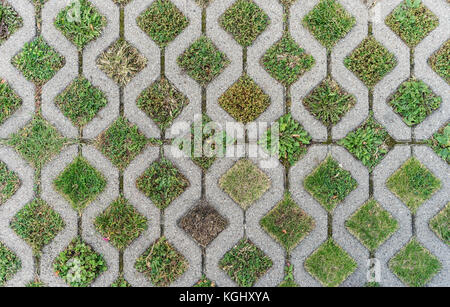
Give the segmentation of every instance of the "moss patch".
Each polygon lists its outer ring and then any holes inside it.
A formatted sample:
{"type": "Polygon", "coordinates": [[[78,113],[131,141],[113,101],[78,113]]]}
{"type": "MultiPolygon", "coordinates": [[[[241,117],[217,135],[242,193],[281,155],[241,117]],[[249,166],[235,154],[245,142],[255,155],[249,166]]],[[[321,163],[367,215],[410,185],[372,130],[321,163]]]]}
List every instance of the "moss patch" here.
{"type": "Polygon", "coordinates": [[[135,266],[138,272],[143,273],[154,285],[159,287],[164,286],[168,286],[186,272],[189,264],[183,255],[176,250],[167,240],[165,237],[162,237],[151,246],[142,256],[137,259],[135,266]]]}
{"type": "Polygon", "coordinates": [[[172,162],[164,158],[153,163],[137,181],[137,186],[158,208],[163,209],[167,207],[187,189],[189,185],[189,181],[185,177],[173,164],[172,162]]]}
{"type": "Polygon", "coordinates": [[[238,204],[244,209],[246,209],[257,200],[270,188],[271,184],[270,178],[255,165],[254,163],[247,159],[241,159],[220,178],[219,183],[220,187],[238,204]]]}
{"type": "Polygon", "coordinates": [[[326,209],[330,212],[350,194],[357,186],[357,182],[351,175],[349,171],[345,170],[339,166],[338,162],[331,157],[329,157],[323,162],[305,179],[304,184],[306,190],[326,209]]]}
{"type": "Polygon", "coordinates": [[[93,119],[103,107],[107,105],[108,101],[104,93],[92,85],[88,80],[83,77],[77,77],[64,91],[64,92],[57,96],[55,101],[57,106],[59,107],[65,116],[71,120],[73,124],[79,127],[83,127],[93,119]]]}
{"type": "Polygon", "coordinates": [[[164,130],[170,127],[174,121],[182,111],[185,106],[189,104],[188,98],[171,84],[166,78],[162,78],[154,83],[139,96],[137,100],[137,106],[142,110],[158,125],[161,130],[164,130]]]}
{"type": "Polygon", "coordinates": [[[286,194],[283,200],[276,205],[260,222],[261,226],[283,246],[288,251],[297,246],[300,241],[306,237],[315,226],[314,220],[301,209],[292,199],[289,194],[286,194]]]}
{"type": "Polygon", "coordinates": [[[386,184],[389,189],[415,214],[418,208],[436,192],[441,186],[441,182],[424,166],[415,158],[411,158],[387,180],[386,184]]]}
{"type": "Polygon", "coordinates": [[[188,25],[189,21],[183,14],[171,1],[165,0],[155,0],[150,6],[142,15],[137,18],[137,22],[144,32],[148,34],[159,46],[163,47],[175,39],[188,25]]]}
{"type": "Polygon", "coordinates": [[[356,98],[345,91],[339,86],[339,84],[330,78],[327,78],[310,93],[303,101],[303,103],[308,111],[317,119],[321,121],[325,126],[336,125],[342,118],[356,103],[356,98]]]}
{"type": "Polygon", "coordinates": [[[228,66],[230,62],[226,55],[218,49],[210,39],[205,36],[202,36],[192,44],[177,60],[178,65],[192,78],[202,85],[206,85],[210,82],[224,70],[226,66],[228,66]]]}
{"type": "Polygon", "coordinates": [[[60,215],[56,212],[46,203],[43,200],[37,199],[29,203],[18,212],[11,222],[11,228],[33,248],[34,254],[38,255],[44,246],[50,243],[60,231],[64,229],[65,225],[60,215]]]}
{"type": "Polygon", "coordinates": [[[230,33],[238,43],[244,47],[250,46],[262,32],[266,29],[270,22],[269,18],[266,13],[262,10],[251,0],[238,0],[220,17],[220,23],[224,29],[230,33]]]}
{"type": "Polygon", "coordinates": [[[344,59],[344,65],[359,78],[371,89],[391,71],[396,67],[397,61],[394,55],[390,52],[373,37],[369,36],[355,49],[351,55],[344,59]]]}
{"type": "Polygon", "coordinates": [[[270,104],[270,97],[263,92],[263,91],[248,75],[244,74],[240,79],[229,88],[219,99],[219,105],[226,111],[236,120],[245,124],[255,120],[267,109],[270,104]]]}
{"type": "Polygon", "coordinates": [[[99,136],[96,145],[99,150],[112,161],[114,165],[118,167],[120,170],[124,170],[135,157],[141,153],[147,142],[145,136],[139,131],[137,126],[132,124],[124,117],[120,117],[104,132],[99,136]]]}
{"type": "Polygon", "coordinates": [[[331,239],[329,239],[316,250],[305,262],[305,267],[309,273],[320,281],[322,285],[329,287],[337,287],[349,276],[356,270],[357,266],[356,262],[338,245],[331,239]]]}
{"type": "Polygon", "coordinates": [[[219,263],[219,267],[225,271],[229,276],[233,280],[241,287],[250,287],[272,267],[272,260],[268,257],[255,245],[249,239],[242,239],[237,245],[227,252],[219,263]]]}

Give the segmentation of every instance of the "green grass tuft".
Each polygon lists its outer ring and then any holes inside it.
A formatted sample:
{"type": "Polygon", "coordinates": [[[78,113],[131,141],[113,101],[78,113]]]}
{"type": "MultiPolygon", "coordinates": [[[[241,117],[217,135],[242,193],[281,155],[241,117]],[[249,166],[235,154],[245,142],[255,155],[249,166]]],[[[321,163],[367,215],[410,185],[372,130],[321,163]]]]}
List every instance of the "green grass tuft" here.
{"type": "Polygon", "coordinates": [[[37,169],[41,169],[43,165],[47,162],[60,151],[66,142],[66,139],[61,136],[57,129],[56,129],[40,116],[35,116],[30,123],[21,130],[11,136],[7,144],[13,147],[29,162],[37,169]]]}
{"type": "Polygon", "coordinates": [[[440,213],[433,218],[430,222],[430,227],[438,236],[445,244],[450,245],[450,202],[449,202],[440,213]]]}
{"type": "Polygon", "coordinates": [[[271,259],[265,255],[263,251],[262,251],[248,239],[242,239],[237,245],[227,252],[219,263],[219,267],[225,271],[229,276],[233,280],[241,287],[250,287],[271,268],[273,264],[271,259]]]}
{"type": "Polygon", "coordinates": [[[265,12],[261,9],[251,0],[238,0],[220,17],[220,23],[223,28],[231,34],[238,43],[244,47],[250,46],[262,32],[266,29],[270,22],[269,18],[265,12]]]}
{"type": "Polygon", "coordinates": [[[0,125],[2,125],[13,113],[17,111],[22,104],[22,100],[14,91],[10,86],[4,79],[0,79],[0,125]]]}
{"type": "Polygon", "coordinates": [[[363,81],[365,85],[371,89],[391,71],[396,67],[397,61],[394,55],[390,52],[373,37],[369,36],[355,49],[351,55],[344,59],[344,63],[347,68],[354,73],[357,77],[363,81]]]}
{"type": "Polygon", "coordinates": [[[152,40],[153,40],[161,47],[165,47],[172,41],[189,25],[189,21],[177,7],[170,0],[155,0],[150,6],[142,15],[137,18],[137,22],[144,32],[148,34],[152,40]]]}
{"type": "Polygon", "coordinates": [[[236,120],[245,124],[246,124],[255,120],[268,108],[271,102],[270,97],[266,94],[263,91],[247,74],[242,75],[238,81],[231,86],[219,99],[219,105],[226,111],[236,120]]]}
{"type": "Polygon", "coordinates": [[[1,2],[0,5],[0,45],[3,43],[20,28],[23,26],[23,20],[14,9],[10,4],[1,2]]]}
{"type": "Polygon", "coordinates": [[[4,286],[8,280],[9,280],[20,270],[21,266],[21,262],[19,258],[8,248],[0,241],[0,287],[4,286]]]}
{"type": "Polygon", "coordinates": [[[390,237],[398,228],[398,222],[392,217],[390,213],[378,204],[375,200],[371,199],[355,212],[346,222],[346,226],[352,234],[360,240],[369,251],[374,251],[390,237]]]}
{"type": "Polygon", "coordinates": [[[139,130],[137,126],[132,124],[124,117],[120,117],[105,131],[99,136],[96,142],[96,147],[106,156],[111,160],[113,164],[121,170],[123,170],[140,154],[147,143],[147,139],[139,130]]]}
{"type": "Polygon", "coordinates": [[[314,220],[301,209],[292,199],[289,194],[286,194],[283,200],[278,203],[268,214],[261,219],[260,223],[262,227],[282,245],[285,249],[289,251],[296,247],[300,241],[306,237],[312,230],[315,226],[314,220]]]}
{"type": "Polygon", "coordinates": [[[203,275],[202,278],[192,287],[216,287],[215,282],[212,281],[207,278],[203,275]]]}
{"type": "Polygon", "coordinates": [[[115,287],[128,288],[132,287],[130,283],[122,276],[118,277],[120,278],[115,279],[117,280],[109,287],[115,287]]]}
{"type": "Polygon", "coordinates": [[[143,216],[123,197],[120,197],[115,201],[100,215],[96,217],[94,224],[96,228],[104,238],[119,250],[124,250],[134,240],[139,237],[142,232],[147,229],[147,219],[143,216]]]}
{"type": "Polygon", "coordinates": [[[324,45],[330,51],[336,44],[341,39],[352,29],[356,22],[356,19],[347,12],[341,4],[335,0],[321,0],[313,10],[309,14],[304,17],[303,22],[304,26],[309,29],[316,39],[324,45]]]}
{"type": "Polygon", "coordinates": [[[59,214],[52,209],[49,205],[42,200],[36,199],[29,203],[17,213],[11,222],[11,228],[31,246],[35,255],[39,255],[43,247],[51,242],[61,230],[63,230],[65,226],[64,222],[59,214]]]}
{"type": "Polygon", "coordinates": [[[137,106],[142,110],[158,125],[161,130],[165,130],[171,126],[173,122],[181,113],[184,107],[188,105],[189,101],[187,97],[170,83],[167,79],[163,77],[141,93],[137,100],[137,106]]]}
{"type": "Polygon", "coordinates": [[[270,188],[271,184],[270,178],[254,164],[254,163],[247,159],[241,159],[220,178],[219,183],[220,187],[238,204],[245,210],[256,201],[270,188]]]}
{"type": "Polygon", "coordinates": [[[172,162],[164,158],[163,158],[158,161],[154,162],[143,174],[137,181],[137,187],[160,209],[165,209],[189,187],[189,182],[181,172],[174,166],[172,162]]]}
{"type": "Polygon", "coordinates": [[[439,25],[439,19],[419,1],[406,0],[399,5],[386,19],[386,23],[409,47],[413,48],[417,45],[432,31],[439,25]]]}
{"type": "Polygon", "coordinates": [[[428,143],[438,155],[448,163],[450,163],[450,122],[449,122],[436,133],[433,136],[428,142],[428,143]]]}
{"type": "Polygon", "coordinates": [[[326,126],[336,125],[341,119],[356,103],[356,98],[352,95],[349,94],[340,87],[339,84],[330,78],[327,78],[310,93],[303,101],[303,103],[308,110],[314,117],[322,122],[326,126]]]}
{"type": "Polygon", "coordinates": [[[83,77],[78,77],[58,96],[56,98],[55,103],[60,108],[64,115],[72,121],[72,123],[78,127],[82,127],[89,123],[108,102],[104,93],[92,85],[88,80],[83,77]]]}
{"type": "Polygon", "coordinates": [[[7,200],[15,194],[19,188],[21,183],[19,178],[16,173],[15,173],[7,168],[6,164],[1,161],[0,162],[0,205],[4,204],[7,200]]]}
{"type": "Polygon", "coordinates": [[[106,186],[106,181],[102,174],[92,167],[86,159],[80,156],[79,156],[55,179],[54,183],[56,190],[62,194],[80,214],[88,204],[92,201],[103,191],[106,186]]]}
{"type": "Polygon", "coordinates": [[[61,31],[65,37],[71,41],[80,51],[89,43],[99,37],[107,22],[106,18],[100,14],[96,8],[87,0],[78,0],[78,2],[74,2],[70,4],[57,15],[55,22],[55,27],[61,31]]]}
{"type": "Polygon", "coordinates": [[[329,287],[337,287],[349,276],[357,269],[357,263],[338,245],[332,239],[328,239],[325,243],[320,246],[305,262],[305,267],[309,273],[319,280],[322,285],[329,287]]]}
{"type": "Polygon", "coordinates": [[[332,157],[329,157],[323,162],[305,179],[304,184],[305,188],[324,208],[330,212],[350,194],[358,185],[355,179],[351,175],[349,171],[343,169],[332,157]]]}
{"type": "Polygon", "coordinates": [[[450,84],[450,39],[429,59],[429,63],[433,70],[441,76],[446,82],[450,84]]]}
{"type": "Polygon", "coordinates": [[[135,266],[138,272],[142,273],[156,286],[161,287],[168,286],[172,283],[187,271],[189,264],[183,255],[178,252],[167,240],[164,236],[153,244],[142,256],[137,259],[135,266]]]}
{"type": "Polygon", "coordinates": [[[283,36],[283,38],[269,49],[262,58],[262,64],[272,77],[284,85],[289,86],[297,81],[304,73],[308,71],[314,66],[315,62],[313,57],[305,52],[305,50],[301,48],[289,34],[283,36]]]}
{"type": "Polygon", "coordinates": [[[81,238],[78,237],[70,243],[66,249],[57,256],[53,265],[55,273],[72,287],[88,287],[99,275],[107,270],[107,266],[105,261],[102,256],[93,250],[93,248],[82,241],[81,238]]]}
{"type": "Polygon", "coordinates": [[[436,96],[430,88],[422,81],[414,79],[411,79],[401,84],[399,88],[389,101],[389,105],[393,107],[394,111],[400,115],[405,123],[409,126],[414,126],[424,121],[431,113],[439,108],[443,99],[436,96]]]}
{"type": "Polygon", "coordinates": [[[210,39],[205,36],[202,36],[192,44],[183,54],[178,57],[177,62],[180,67],[192,78],[204,86],[208,84],[226,68],[230,63],[230,62],[226,55],[218,49],[210,39]]]}
{"type": "Polygon", "coordinates": [[[385,129],[374,118],[372,112],[364,124],[361,127],[350,133],[343,139],[338,142],[338,144],[343,146],[358,159],[372,172],[375,167],[384,157],[391,148],[393,140],[385,129]]]}
{"type": "Polygon", "coordinates": [[[414,214],[416,213],[418,208],[436,192],[441,186],[441,182],[424,166],[415,158],[411,158],[387,180],[386,185],[412,212],[414,214]]]}
{"type": "Polygon", "coordinates": [[[428,250],[421,246],[417,239],[413,238],[408,244],[389,261],[389,268],[407,285],[411,287],[423,287],[433,276],[439,272],[442,266],[437,258],[428,251],[428,250]]]}
{"type": "Polygon", "coordinates": [[[17,69],[21,71],[27,80],[34,82],[37,86],[41,86],[53,78],[56,73],[65,65],[65,59],[56,50],[45,42],[42,36],[40,36],[30,42],[26,43],[21,52],[12,58],[12,63],[17,69]]]}

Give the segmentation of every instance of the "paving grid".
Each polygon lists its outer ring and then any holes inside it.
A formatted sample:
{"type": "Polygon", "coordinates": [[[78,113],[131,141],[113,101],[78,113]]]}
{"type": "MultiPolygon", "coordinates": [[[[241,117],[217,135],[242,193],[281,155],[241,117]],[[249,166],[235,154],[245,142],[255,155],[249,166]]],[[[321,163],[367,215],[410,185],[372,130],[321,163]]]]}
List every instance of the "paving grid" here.
{"type": "MultiPolygon", "coordinates": [[[[402,282],[388,269],[388,261],[414,236],[441,261],[442,269],[427,285],[432,286],[450,286],[450,249],[429,228],[428,223],[450,200],[449,165],[423,143],[450,119],[450,86],[432,70],[426,60],[450,38],[450,6],[447,0],[421,0],[439,18],[440,24],[412,51],[383,21],[403,0],[337,0],[341,5],[356,18],[356,25],[329,53],[300,22],[320,0],[298,0],[288,9],[275,0],[252,0],[269,16],[271,23],[250,47],[243,48],[219,25],[219,18],[236,0],[213,0],[207,8],[202,8],[193,0],[171,0],[190,21],[189,26],[165,48],[159,48],[137,25],[136,18],[156,0],[132,0],[124,7],[120,7],[111,0],[89,0],[108,21],[100,36],[80,51],[55,28],[53,21],[57,13],[69,4],[72,0],[48,0],[40,12],[36,12],[32,0],[7,0],[24,20],[23,26],[0,46],[0,74],[23,100],[22,105],[0,128],[0,160],[19,176],[22,187],[0,209],[0,240],[20,258],[22,267],[8,282],[6,286],[23,286],[37,278],[49,286],[67,286],[53,271],[53,260],[78,235],[106,259],[108,270],[95,280],[92,286],[110,286],[121,274],[133,286],[152,286],[150,282],[133,268],[136,260],[152,243],[163,235],[189,261],[189,269],[170,286],[191,286],[205,275],[219,286],[233,286],[237,284],[217,265],[221,258],[243,237],[247,237],[272,259],[273,267],[256,282],[255,286],[276,286],[283,280],[285,262],[293,264],[295,280],[300,286],[320,286],[319,282],[306,271],[304,261],[330,236],[358,263],[358,269],[343,282],[341,286],[364,286],[366,282],[367,261],[374,257],[381,261],[381,286],[403,286],[402,282]],[[275,168],[263,170],[271,178],[271,188],[245,212],[219,187],[218,180],[239,158],[218,158],[208,171],[203,171],[188,158],[178,158],[168,144],[174,135],[162,132],[135,104],[138,95],[161,76],[165,76],[191,101],[174,123],[192,122],[195,114],[207,113],[214,122],[235,121],[218,105],[218,99],[245,71],[271,98],[271,106],[259,117],[257,121],[273,122],[288,111],[312,136],[313,142],[306,155],[287,171],[277,160],[275,168]],[[34,112],[39,112],[71,142],[38,172],[5,142],[11,134],[18,131],[30,121],[34,112]],[[31,249],[9,226],[11,220],[20,209],[36,197],[42,198],[64,219],[65,229],[43,250],[40,258],[34,257],[31,249]],[[86,209],[80,217],[54,188],[53,181],[77,155],[83,155],[107,180],[106,188],[86,209]],[[162,146],[149,145],[123,172],[116,168],[93,144],[97,136],[111,125],[119,116],[124,116],[139,127],[146,137],[162,140],[162,146]],[[289,191],[297,204],[316,221],[314,230],[289,253],[261,228],[258,221],[282,199],[285,191],[289,191]],[[123,252],[117,250],[96,231],[93,222],[121,193],[148,220],[148,229],[123,252]],[[421,206],[415,216],[385,185],[386,180],[411,156],[417,157],[442,183],[442,188],[421,206]],[[329,154],[358,181],[358,187],[330,214],[303,188],[303,181],[329,154]],[[289,31],[298,44],[315,58],[315,66],[287,89],[272,78],[259,62],[263,54],[282,37],[284,31],[289,31]],[[370,110],[397,143],[370,175],[365,166],[336,142],[364,123],[370,110]],[[136,179],[162,155],[171,160],[190,182],[190,187],[165,210],[160,210],[136,188],[136,179]],[[106,94],[109,104],[83,129],[76,128],[55,105],[54,100],[79,74],[83,75],[106,94]],[[345,228],[345,221],[371,196],[399,222],[399,229],[372,254],[345,228]],[[404,80],[412,76],[422,80],[442,99],[441,107],[415,128],[408,127],[386,102],[404,80]],[[65,66],[40,89],[30,82],[11,64],[11,60],[28,41],[41,34],[47,42],[65,57],[65,66]],[[302,101],[326,76],[332,76],[346,91],[357,97],[357,105],[331,130],[316,120],[305,108],[302,101]],[[370,33],[395,56],[399,64],[371,90],[344,66],[343,61],[370,33]],[[202,87],[181,70],[176,60],[201,34],[206,34],[231,62],[225,70],[207,86],[202,87]],[[124,38],[148,59],[148,64],[127,86],[120,88],[96,66],[96,58],[118,38],[124,38]],[[204,251],[177,225],[177,221],[203,198],[229,221],[227,227],[204,251]]],[[[227,148],[249,157],[251,146],[247,145],[227,148]]],[[[259,166],[260,159],[251,158],[259,166]]]]}

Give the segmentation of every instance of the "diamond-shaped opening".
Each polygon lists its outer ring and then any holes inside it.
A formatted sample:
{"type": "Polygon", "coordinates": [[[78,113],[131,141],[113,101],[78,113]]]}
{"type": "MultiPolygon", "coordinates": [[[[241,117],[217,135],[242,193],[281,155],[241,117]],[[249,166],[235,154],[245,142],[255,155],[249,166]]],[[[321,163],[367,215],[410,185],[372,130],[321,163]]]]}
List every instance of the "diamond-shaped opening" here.
{"type": "Polygon", "coordinates": [[[389,261],[389,267],[393,273],[397,275],[404,284],[413,287],[421,287],[426,285],[431,278],[439,272],[442,266],[438,259],[419,243],[416,238],[414,238],[389,261]]]}
{"type": "Polygon", "coordinates": [[[226,228],[228,224],[227,220],[218,213],[216,209],[203,201],[188,212],[185,216],[181,218],[178,224],[180,228],[187,232],[195,241],[203,247],[206,247],[211,242],[226,228]]]}
{"type": "Polygon", "coordinates": [[[373,36],[370,36],[364,40],[344,61],[345,66],[357,76],[370,90],[389,73],[394,69],[397,64],[395,56],[376,40],[373,36]]]}
{"type": "Polygon", "coordinates": [[[30,81],[35,83],[37,86],[41,86],[53,78],[56,73],[65,65],[65,59],[58,52],[45,41],[42,36],[40,36],[30,42],[26,43],[21,52],[12,59],[12,63],[17,69],[21,71],[25,78],[30,81]]]}
{"type": "Polygon", "coordinates": [[[356,98],[344,90],[337,82],[330,78],[326,78],[323,82],[316,87],[303,101],[303,103],[308,111],[318,120],[328,127],[337,124],[348,111],[353,108],[356,103],[356,98]]]}
{"type": "Polygon", "coordinates": [[[341,4],[335,0],[321,0],[308,15],[304,16],[303,23],[320,43],[321,43],[329,50],[335,46],[337,42],[346,36],[348,32],[352,29],[356,22],[356,19],[347,12],[341,4]]]}
{"type": "Polygon", "coordinates": [[[79,156],[55,179],[54,184],[57,190],[70,202],[74,209],[81,213],[88,204],[90,203],[103,191],[106,186],[106,181],[102,174],[95,169],[85,158],[79,156]]]}
{"type": "Polygon", "coordinates": [[[219,105],[236,120],[245,124],[246,124],[255,120],[269,107],[271,100],[269,96],[263,92],[263,90],[246,74],[244,74],[219,98],[219,105]]]}
{"type": "Polygon", "coordinates": [[[350,194],[358,185],[355,179],[352,177],[350,172],[342,168],[337,161],[330,157],[329,157],[323,162],[305,179],[304,184],[305,188],[324,208],[330,212],[350,194]]]}
{"type": "Polygon", "coordinates": [[[23,26],[23,19],[19,16],[17,12],[9,3],[2,1],[0,4],[0,45],[3,43],[12,35],[19,29],[23,26]]]}
{"type": "Polygon", "coordinates": [[[109,77],[114,81],[121,86],[125,86],[141,71],[147,66],[147,59],[133,46],[123,39],[119,39],[114,43],[105,51],[101,54],[97,60],[97,66],[109,77]]]}
{"type": "Polygon", "coordinates": [[[152,40],[156,42],[159,46],[163,47],[175,39],[188,25],[189,21],[177,7],[170,0],[155,0],[150,6],[142,15],[137,18],[137,22],[143,31],[149,35],[152,40]]]}
{"type": "Polygon", "coordinates": [[[332,239],[329,239],[319,247],[305,262],[305,267],[310,274],[320,281],[322,285],[329,287],[337,287],[351,275],[357,269],[357,263],[332,239]]]}
{"type": "Polygon", "coordinates": [[[386,23],[409,47],[413,48],[417,45],[432,31],[439,25],[439,19],[420,1],[403,1],[386,19],[386,23]]]}
{"type": "Polygon", "coordinates": [[[89,123],[108,102],[106,96],[102,91],[95,87],[84,77],[78,77],[59,95],[56,97],[55,102],[65,116],[70,119],[75,126],[82,127],[89,123]]]}
{"type": "Polygon", "coordinates": [[[230,62],[226,55],[218,49],[208,37],[202,35],[199,39],[194,42],[177,60],[178,65],[192,78],[202,85],[206,85],[210,82],[224,70],[228,66],[230,62]]]}
{"type": "Polygon", "coordinates": [[[346,226],[353,235],[358,238],[365,247],[370,251],[374,251],[390,237],[398,228],[398,222],[394,219],[390,213],[381,206],[372,198],[356,211],[346,222],[346,226]]]}
{"type": "Polygon", "coordinates": [[[298,243],[308,235],[315,226],[314,220],[296,204],[288,194],[286,194],[284,199],[277,204],[260,222],[261,226],[273,237],[287,250],[291,250],[298,245],[298,243]]]}
{"type": "Polygon", "coordinates": [[[101,15],[95,7],[87,0],[79,0],[70,4],[57,15],[55,22],[55,27],[61,31],[63,35],[73,43],[80,51],[90,42],[98,38],[106,25],[107,21],[105,17],[101,15]]]}
{"type": "Polygon", "coordinates": [[[189,104],[188,98],[173,85],[164,77],[155,82],[149,87],[141,93],[137,100],[137,106],[142,110],[158,125],[161,130],[164,130],[170,127],[175,119],[180,115],[184,107],[189,104]]]}
{"type": "Polygon", "coordinates": [[[437,214],[430,222],[430,227],[436,234],[445,244],[450,245],[450,202],[449,202],[440,213],[437,214]]]}
{"type": "Polygon", "coordinates": [[[244,47],[247,47],[253,44],[257,37],[266,29],[270,22],[270,20],[266,13],[261,9],[251,0],[238,0],[220,17],[220,23],[223,28],[231,34],[238,43],[244,47]]]}
{"type": "Polygon", "coordinates": [[[414,126],[421,123],[436,110],[441,106],[442,98],[435,95],[429,86],[422,81],[413,78],[402,83],[394,95],[389,99],[389,104],[394,110],[394,111],[400,115],[405,123],[409,126],[414,126]]]}
{"type": "Polygon", "coordinates": [[[238,244],[225,254],[219,263],[219,267],[225,271],[231,279],[237,283],[241,287],[250,287],[271,268],[273,264],[271,259],[265,255],[263,251],[260,249],[248,239],[242,239],[238,244]]]}
{"type": "Polygon", "coordinates": [[[120,117],[105,131],[101,134],[99,136],[96,142],[97,148],[106,156],[111,160],[113,164],[123,171],[141,152],[147,143],[147,139],[139,130],[137,126],[132,124],[125,117],[120,117]]]}
{"type": "Polygon", "coordinates": [[[388,152],[394,145],[394,140],[390,136],[384,127],[379,124],[375,119],[372,112],[371,113],[368,119],[358,128],[354,131],[349,133],[346,137],[338,142],[339,144],[343,146],[358,159],[372,172],[376,165],[378,165],[388,152]]]}
{"type": "Polygon", "coordinates": [[[241,159],[220,178],[219,183],[220,187],[238,204],[245,210],[249,208],[254,202],[261,198],[266,191],[271,187],[271,179],[251,161],[248,159],[241,159]]]}
{"type": "Polygon", "coordinates": [[[57,129],[56,129],[40,116],[35,116],[31,122],[18,132],[12,135],[7,144],[13,147],[29,162],[36,168],[39,169],[48,161],[58,153],[59,153],[66,141],[60,134],[57,129]]]}
{"type": "Polygon", "coordinates": [[[450,163],[450,122],[447,123],[447,124],[440,128],[438,132],[434,134],[428,143],[433,149],[442,159],[448,163],[450,163]]]}
{"type": "Polygon", "coordinates": [[[307,151],[307,147],[311,142],[312,138],[304,128],[296,120],[292,118],[291,114],[286,114],[276,121],[275,125],[268,129],[259,142],[269,153],[277,155],[281,163],[286,167],[294,165],[307,151]]]}
{"type": "Polygon", "coordinates": [[[91,246],[82,241],[81,237],[77,237],[68,245],[66,249],[57,256],[53,265],[56,275],[63,279],[67,284],[73,287],[88,287],[99,275],[107,270],[107,266],[106,262],[101,255],[96,252],[91,246]]]}
{"type": "Polygon", "coordinates": [[[135,266],[138,272],[142,273],[151,281],[154,286],[163,287],[170,285],[187,271],[189,264],[185,257],[170,244],[165,237],[162,237],[149,247],[136,261],[135,266]]]}
{"type": "Polygon", "coordinates": [[[122,250],[129,246],[134,240],[140,236],[143,231],[147,229],[147,219],[143,216],[123,197],[120,197],[115,201],[100,215],[96,218],[94,224],[96,228],[106,241],[108,241],[119,250],[122,250]]]}
{"type": "Polygon", "coordinates": [[[22,100],[14,91],[9,84],[5,80],[0,78],[0,126],[15,112],[19,109],[22,104],[22,100]]]}
{"type": "Polygon", "coordinates": [[[448,41],[429,59],[429,63],[433,70],[441,76],[446,82],[450,84],[450,40],[446,40],[448,41]]]}
{"type": "Polygon", "coordinates": [[[315,61],[313,57],[305,52],[288,33],[282,37],[282,39],[271,47],[265,54],[262,59],[262,64],[272,77],[284,85],[288,86],[294,83],[306,72],[312,68],[315,63],[315,61]]]}
{"type": "Polygon", "coordinates": [[[165,209],[189,187],[189,181],[174,165],[171,161],[163,158],[151,164],[150,166],[137,181],[137,188],[141,191],[160,209],[165,209]]]}
{"type": "Polygon", "coordinates": [[[26,205],[16,214],[11,223],[11,228],[32,247],[34,253],[38,255],[44,246],[50,243],[65,226],[64,222],[59,214],[52,209],[49,205],[42,200],[36,199],[26,205]]]}
{"type": "Polygon", "coordinates": [[[4,162],[0,161],[0,206],[3,204],[11,197],[16,193],[19,188],[21,183],[19,178],[17,174],[10,170],[8,168],[4,162]]]}
{"type": "Polygon", "coordinates": [[[415,214],[418,208],[436,192],[441,186],[440,180],[433,175],[430,171],[415,158],[411,158],[403,164],[401,168],[394,173],[386,182],[387,187],[415,214]]]}
{"type": "Polygon", "coordinates": [[[20,270],[21,266],[21,262],[17,255],[12,252],[7,246],[0,242],[0,286],[4,286],[8,280],[9,280],[20,270]]]}

